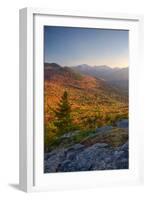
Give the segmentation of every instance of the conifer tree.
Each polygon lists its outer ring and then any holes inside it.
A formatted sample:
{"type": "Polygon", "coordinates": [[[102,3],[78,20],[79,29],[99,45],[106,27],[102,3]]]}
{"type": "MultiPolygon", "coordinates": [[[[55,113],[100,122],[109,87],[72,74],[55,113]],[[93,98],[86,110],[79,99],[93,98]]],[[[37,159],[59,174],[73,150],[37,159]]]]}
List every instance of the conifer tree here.
{"type": "Polygon", "coordinates": [[[71,115],[71,107],[69,103],[68,96],[68,94],[66,90],[61,98],[61,100],[59,104],[58,103],[58,107],[55,111],[55,115],[56,119],[54,123],[54,124],[57,128],[58,135],[63,135],[61,134],[67,133],[72,130],[73,130],[73,127],[71,115]]]}

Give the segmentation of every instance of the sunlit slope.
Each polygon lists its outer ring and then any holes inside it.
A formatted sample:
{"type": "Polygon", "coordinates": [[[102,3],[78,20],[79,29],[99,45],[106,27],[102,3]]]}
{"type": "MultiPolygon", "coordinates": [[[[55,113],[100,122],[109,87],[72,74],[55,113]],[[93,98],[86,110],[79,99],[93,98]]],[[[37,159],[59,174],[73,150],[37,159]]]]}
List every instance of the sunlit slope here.
{"type": "Polygon", "coordinates": [[[72,111],[72,116],[74,123],[81,127],[83,129],[89,128],[87,122],[89,120],[93,121],[94,126],[100,126],[110,122],[108,121],[114,121],[119,118],[126,118],[128,114],[128,99],[127,95],[125,96],[123,92],[114,87],[110,86],[107,82],[101,79],[88,75],[82,75],[72,69],[68,67],[62,67],[54,63],[45,63],[44,68],[44,92],[45,114],[45,125],[54,120],[54,110],[57,107],[61,97],[66,90],[69,95],[69,101],[71,105],[72,111]]]}

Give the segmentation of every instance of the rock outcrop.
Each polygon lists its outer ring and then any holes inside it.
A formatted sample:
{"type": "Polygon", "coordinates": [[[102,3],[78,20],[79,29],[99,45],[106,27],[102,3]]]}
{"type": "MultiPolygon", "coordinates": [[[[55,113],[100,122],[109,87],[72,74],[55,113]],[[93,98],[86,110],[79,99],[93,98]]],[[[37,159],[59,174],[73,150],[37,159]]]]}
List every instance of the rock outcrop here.
{"type": "Polygon", "coordinates": [[[120,120],[116,123],[117,127],[122,128],[128,128],[128,119],[122,119],[124,120],[120,120]]]}
{"type": "Polygon", "coordinates": [[[56,172],[66,172],[81,171],[98,170],[102,170],[123,169],[128,169],[128,142],[126,142],[126,143],[118,147],[114,148],[105,143],[98,143],[91,145],[93,146],[86,147],[85,145],[81,144],[76,144],[68,148],[64,148],[56,150],[54,150],[50,152],[45,154],[44,161],[44,171],[45,173],[56,172]]]}

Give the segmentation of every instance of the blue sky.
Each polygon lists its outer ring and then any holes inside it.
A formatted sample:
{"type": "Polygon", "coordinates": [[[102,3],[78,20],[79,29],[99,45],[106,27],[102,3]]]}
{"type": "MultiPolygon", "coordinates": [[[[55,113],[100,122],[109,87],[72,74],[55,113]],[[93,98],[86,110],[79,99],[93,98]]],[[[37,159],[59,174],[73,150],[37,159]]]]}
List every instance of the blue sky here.
{"type": "Polygon", "coordinates": [[[80,64],[99,65],[107,65],[111,67],[127,67],[129,64],[129,48],[128,44],[129,36],[129,32],[126,30],[112,30],[110,29],[82,28],[62,27],[48,26],[44,26],[44,62],[55,62],[61,65],[66,66],[75,66],[80,64]]]}

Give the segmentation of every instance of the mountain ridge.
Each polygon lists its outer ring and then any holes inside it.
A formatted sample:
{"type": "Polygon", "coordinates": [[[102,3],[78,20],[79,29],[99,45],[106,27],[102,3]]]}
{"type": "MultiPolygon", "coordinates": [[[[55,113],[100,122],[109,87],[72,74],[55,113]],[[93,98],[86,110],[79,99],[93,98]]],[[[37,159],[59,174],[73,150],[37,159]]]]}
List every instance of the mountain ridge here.
{"type": "MultiPolygon", "coordinates": [[[[74,66],[75,67],[62,66],[56,63],[44,63],[45,71],[53,69],[52,70],[53,72],[60,73],[58,72],[63,73],[63,71],[69,72],[70,73],[76,77],[80,78],[81,77],[84,75],[85,77],[85,75],[94,77],[100,80],[102,80],[106,82],[113,87],[114,87],[117,89],[121,89],[124,93],[126,96],[128,92],[128,83],[129,69],[128,67],[124,68],[120,68],[116,67],[117,68],[112,68],[106,65],[96,66],[92,66],[85,64],[74,66]]],[[[47,72],[45,75],[45,79],[52,74],[53,75],[50,71],[49,75],[47,72]]]]}

